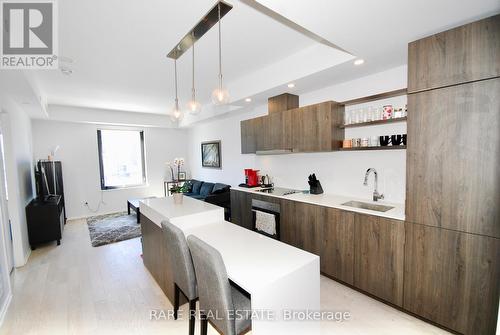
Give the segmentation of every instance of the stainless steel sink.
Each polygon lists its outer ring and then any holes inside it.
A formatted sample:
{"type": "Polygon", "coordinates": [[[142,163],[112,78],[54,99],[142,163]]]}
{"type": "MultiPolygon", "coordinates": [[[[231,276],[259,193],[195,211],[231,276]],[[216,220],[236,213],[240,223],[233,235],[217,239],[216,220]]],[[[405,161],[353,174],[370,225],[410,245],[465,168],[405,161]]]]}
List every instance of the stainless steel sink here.
{"type": "Polygon", "coordinates": [[[390,206],[368,203],[357,201],[349,201],[341,205],[345,206],[359,208],[363,209],[376,211],[381,212],[385,212],[395,207],[390,206]]]}

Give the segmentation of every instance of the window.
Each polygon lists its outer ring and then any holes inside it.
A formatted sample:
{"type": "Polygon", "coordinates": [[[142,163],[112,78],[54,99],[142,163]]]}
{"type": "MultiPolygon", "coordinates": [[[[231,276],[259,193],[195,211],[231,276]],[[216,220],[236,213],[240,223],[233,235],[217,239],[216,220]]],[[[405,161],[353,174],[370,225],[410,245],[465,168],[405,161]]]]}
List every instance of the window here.
{"type": "Polygon", "coordinates": [[[146,185],[145,159],[144,152],[144,135],[143,131],[127,130],[97,130],[99,155],[101,186],[102,190],[146,185]]]}

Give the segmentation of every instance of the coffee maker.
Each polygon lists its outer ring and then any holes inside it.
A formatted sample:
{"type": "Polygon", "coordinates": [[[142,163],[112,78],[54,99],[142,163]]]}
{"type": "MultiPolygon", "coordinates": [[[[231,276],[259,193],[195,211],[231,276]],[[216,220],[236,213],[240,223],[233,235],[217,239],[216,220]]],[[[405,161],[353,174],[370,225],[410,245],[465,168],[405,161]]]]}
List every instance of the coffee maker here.
{"type": "Polygon", "coordinates": [[[247,169],[245,169],[245,184],[243,184],[247,187],[255,187],[259,186],[259,179],[258,174],[259,170],[247,169]]]}

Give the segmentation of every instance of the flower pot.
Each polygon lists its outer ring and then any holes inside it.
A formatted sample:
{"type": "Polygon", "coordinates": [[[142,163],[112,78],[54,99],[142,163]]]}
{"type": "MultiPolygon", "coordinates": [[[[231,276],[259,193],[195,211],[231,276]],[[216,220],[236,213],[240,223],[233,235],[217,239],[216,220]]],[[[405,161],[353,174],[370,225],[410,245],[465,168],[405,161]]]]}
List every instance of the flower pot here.
{"type": "Polygon", "coordinates": [[[183,194],[181,193],[173,193],[174,203],[177,204],[182,204],[183,202],[183,194]]]}

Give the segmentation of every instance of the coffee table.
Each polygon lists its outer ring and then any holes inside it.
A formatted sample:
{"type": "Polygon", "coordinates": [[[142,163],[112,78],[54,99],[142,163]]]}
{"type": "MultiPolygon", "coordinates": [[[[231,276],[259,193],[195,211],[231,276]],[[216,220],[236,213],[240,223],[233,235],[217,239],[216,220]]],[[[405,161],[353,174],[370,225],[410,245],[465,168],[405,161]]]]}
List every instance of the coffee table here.
{"type": "Polygon", "coordinates": [[[136,218],[138,225],[140,222],[140,200],[155,198],[157,197],[152,196],[154,197],[149,197],[133,199],[128,199],[127,202],[127,209],[128,215],[130,215],[132,209],[136,214],[136,218]]]}

